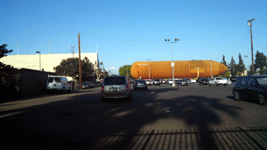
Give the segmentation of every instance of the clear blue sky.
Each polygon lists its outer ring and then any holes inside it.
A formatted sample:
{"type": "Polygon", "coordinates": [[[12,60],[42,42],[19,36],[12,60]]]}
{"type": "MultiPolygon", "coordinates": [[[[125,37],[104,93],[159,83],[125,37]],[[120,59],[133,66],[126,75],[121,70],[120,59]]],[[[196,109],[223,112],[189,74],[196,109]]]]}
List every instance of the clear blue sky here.
{"type": "Polygon", "coordinates": [[[81,36],[81,51],[85,53],[92,52],[96,52],[96,43],[99,56],[99,60],[104,63],[105,69],[117,73],[119,67],[128,64],[130,65],[137,61],[145,61],[150,58],[153,61],[167,61],[172,60],[172,55],[171,44],[164,41],[165,38],[179,38],[180,42],[173,44],[174,60],[208,60],[221,61],[224,53],[227,63],[230,63],[232,55],[238,64],[238,54],[244,55],[248,55],[248,58],[242,57],[247,68],[251,63],[250,28],[247,23],[247,21],[254,18],[258,20],[253,21],[254,57],[257,50],[267,55],[267,0],[259,0],[255,1],[251,0],[198,0],[194,1],[186,0],[158,0],[153,1],[136,0],[132,1],[124,0],[100,0],[96,1],[88,0],[75,1],[71,0],[44,0],[3,0],[1,4],[0,12],[1,44],[7,44],[9,49],[14,49],[12,55],[17,54],[17,43],[19,43],[19,54],[36,54],[35,51],[41,51],[42,54],[48,54],[49,40],[52,54],[66,53],[70,53],[70,46],[75,46],[75,51],[78,52],[78,32],[81,36]]]}

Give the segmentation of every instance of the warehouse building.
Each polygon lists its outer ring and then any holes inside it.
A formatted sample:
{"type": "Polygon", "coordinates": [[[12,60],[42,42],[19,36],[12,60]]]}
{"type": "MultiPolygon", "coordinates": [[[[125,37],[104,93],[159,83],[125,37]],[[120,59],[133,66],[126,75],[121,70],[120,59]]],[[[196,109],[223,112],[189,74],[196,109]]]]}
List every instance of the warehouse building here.
{"type": "MultiPolygon", "coordinates": [[[[38,54],[28,55],[9,55],[0,59],[1,62],[7,65],[10,65],[14,67],[19,69],[23,68],[35,70],[42,70],[48,72],[55,72],[54,67],[58,66],[63,59],[71,58],[76,57],[74,58],[79,58],[79,54],[78,53],[74,54],[68,53],[70,54],[40,54],[36,53],[38,54]]],[[[94,65],[94,69],[97,69],[99,61],[98,58],[98,53],[81,53],[81,59],[83,59],[86,57],[88,58],[90,62],[94,65]]]]}

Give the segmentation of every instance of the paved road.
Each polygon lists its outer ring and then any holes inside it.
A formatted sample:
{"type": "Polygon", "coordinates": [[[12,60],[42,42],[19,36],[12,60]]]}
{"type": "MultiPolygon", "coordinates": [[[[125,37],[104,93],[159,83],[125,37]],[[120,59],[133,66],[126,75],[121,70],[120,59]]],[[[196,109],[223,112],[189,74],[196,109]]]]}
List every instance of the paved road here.
{"type": "Polygon", "coordinates": [[[5,139],[3,143],[11,148],[18,148],[23,147],[39,149],[150,149],[267,149],[267,121],[266,106],[261,106],[256,102],[238,101],[234,101],[231,91],[232,86],[223,86],[215,87],[203,86],[195,84],[182,87],[181,86],[173,88],[171,85],[149,86],[148,91],[133,91],[132,102],[127,102],[113,99],[105,103],[101,102],[100,87],[91,89],[82,90],[78,92],[59,94],[53,94],[37,98],[31,98],[3,103],[0,104],[0,119],[5,139]]]}

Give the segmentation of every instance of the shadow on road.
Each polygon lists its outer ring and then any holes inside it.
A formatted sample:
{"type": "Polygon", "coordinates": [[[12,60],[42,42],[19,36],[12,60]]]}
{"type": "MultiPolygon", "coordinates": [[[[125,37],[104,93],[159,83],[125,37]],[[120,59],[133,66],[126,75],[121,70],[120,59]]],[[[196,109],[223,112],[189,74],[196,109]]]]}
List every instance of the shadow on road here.
{"type": "MultiPolygon", "coordinates": [[[[221,100],[217,99],[194,95],[184,96],[178,96],[174,94],[178,89],[169,88],[163,89],[150,89],[147,91],[133,91],[133,96],[131,102],[118,101],[112,100],[108,102],[102,103],[100,93],[93,94],[86,92],[75,95],[66,100],[58,101],[32,107],[14,110],[1,110],[1,115],[8,114],[12,114],[0,119],[1,123],[2,129],[6,129],[4,143],[9,143],[11,141],[22,143],[8,146],[14,148],[22,147],[42,149],[158,149],[173,149],[178,146],[178,149],[225,149],[234,147],[263,148],[262,144],[258,142],[249,134],[254,129],[244,129],[240,127],[214,130],[213,125],[220,125],[222,121],[218,113],[224,113],[234,118],[238,116],[237,110],[241,108],[223,104],[221,100]],[[158,94],[164,94],[169,95],[168,98],[159,98],[158,94]],[[159,122],[164,122],[165,119],[166,123],[153,128],[154,125],[159,122]],[[177,123],[167,121],[171,119],[177,120],[177,123]],[[145,127],[152,126],[148,128],[145,127]]],[[[257,130],[256,134],[261,134],[261,136],[266,142],[266,128],[257,130]]]]}

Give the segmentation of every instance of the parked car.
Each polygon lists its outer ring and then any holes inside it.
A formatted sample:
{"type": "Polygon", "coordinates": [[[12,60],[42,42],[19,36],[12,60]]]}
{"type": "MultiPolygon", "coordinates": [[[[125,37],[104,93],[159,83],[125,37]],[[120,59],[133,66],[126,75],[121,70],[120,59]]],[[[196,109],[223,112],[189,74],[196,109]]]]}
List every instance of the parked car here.
{"type": "Polygon", "coordinates": [[[89,86],[89,82],[83,82],[82,85],[82,89],[86,89],[89,88],[90,84],[89,86]]]}
{"type": "Polygon", "coordinates": [[[102,101],[105,101],[107,97],[108,98],[128,98],[126,99],[131,100],[131,89],[127,81],[127,78],[124,76],[109,76],[104,78],[103,83],[101,89],[102,101]]]}
{"type": "Polygon", "coordinates": [[[210,80],[208,83],[209,86],[214,85],[219,86],[217,85],[222,85],[226,86],[227,85],[231,85],[231,81],[226,78],[217,77],[215,78],[210,80]]]}
{"type": "Polygon", "coordinates": [[[210,79],[208,78],[204,78],[200,80],[199,79],[199,84],[203,85],[207,85],[209,83],[210,79]]]}
{"type": "MultiPolygon", "coordinates": [[[[168,81],[168,84],[171,85],[173,84],[173,79],[171,77],[168,81]]],[[[178,81],[178,79],[176,78],[174,78],[174,83],[178,81]]]]}
{"type": "Polygon", "coordinates": [[[94,88],[95,87],[95,83],[91,82],[83,82],[82,84],[82,88],[85,89],[90,88],[94,88]]]}
{"type": "Polygon", "coordinates": [[[152,83],[151,84],[151,79],[145,79],[147,85],[151,85],[152,83]]]}
{"type": "Polygon", "coordinates": [[[195,79],[191,79],[191,83],[196,83],[196,80],[195,79]]]}
{"type": "Polygon", "coordinates": [[[231,82],[237,82],[237,77],[230,77],[231,82]]]}
{"type": "Polygon", "coordinates": [[[175,83],[178,85],[184,86],[188,86],[188,84],[187,80],[179,80],[175,83]]]}
{"type": "Polygon", "coordinates": [[[95,87],[96,86],[98,87],[102,85],[100,81],[98,81],[95,83],[95,87]]]}
{"type": "Polygon", "coordinates": [[[141,89],[147,90],[148,88],[145,80],[135,80],[133,84],[133,88],[134,90],[141,89]]]}
{"type": "Polygon", "coordinates": [[[162,79],[161,82],[161,84],[166,84],[168,82],[164,79],[162,79]]]}
{"type": "Polygon", "coordinates": [[[267,77],[266,75],[264,76],[247,76],[239,78],[233,87],[233,90],[232,90],[235,100],[241,100],[245,99],[250,100],[257,100],[261,105],[265,105],[267,104],[266,100],[267,96],[267,77]]]}
{"type": "Polygon", "coordinates": [[[66,89],[69,93],[70,91],[71,93],[72,87],[70,83],[66,77],[62,76],[57,76],[49,75],[47,81],[46,85],[46,89],[52,91],[50,90],[55,90],[64,92],[66,89]]]}
{"type": "Polygon", "coordinates": [[[152,84],[156,85],[160,85],[160,80],[158,79],[154,79],[152,84]]]}

